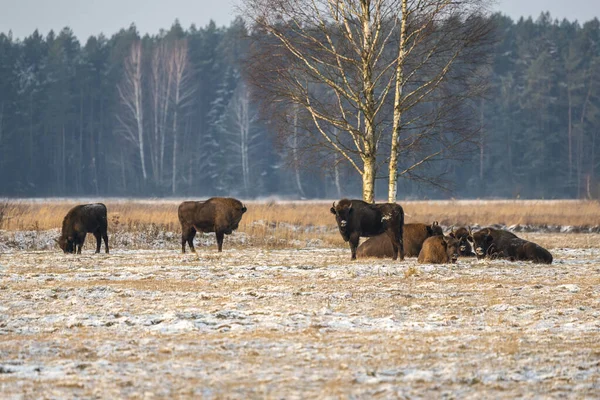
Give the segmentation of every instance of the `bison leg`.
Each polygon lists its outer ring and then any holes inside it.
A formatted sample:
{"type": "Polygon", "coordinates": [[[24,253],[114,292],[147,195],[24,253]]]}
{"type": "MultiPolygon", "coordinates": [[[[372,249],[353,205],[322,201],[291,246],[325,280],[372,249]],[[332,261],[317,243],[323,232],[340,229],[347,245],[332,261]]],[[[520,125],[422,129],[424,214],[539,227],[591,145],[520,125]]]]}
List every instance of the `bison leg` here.
{"type": "Polygon", "coordinates": [[[182,226],[182,241],[181,239],[182,247],[182,253],[185,253],[185,248],[186,242],[188,243],[191,252],[195,253],[195,249],[193,244],[193,240],[195,236],[196,232],[195,228],[192,226],[182,226]]]}
{"type": "Polygon", "coordinates": [[[349,242],[351,250],[351,260],[355,260],[356,258],[356,251],[359,243],[360,237],[358,234],[352,234],[349,239],[349,242]]]}
{"type": "Polygon", "coordinates": [[[398,232],[390,231],[387,232],[392,244],[393,250],[393,260],[397,260],[399,253],[400,255],[400,260],[404,260],[403,232],[401,228],[398,232]]]}
{"type": "MultiPolygon", "coordinates": [[[[105,253],[108,254],[109,252],[108,237],[107,232],[105,229],[102,234],[103,239],[105,247],[105,253]]],[[[98,249],[99,251],[99,246],[98,249]]]]}
{"type": "Polygon", "coordinates": [[[224,232],[220,231],[217,231],[216,234],[217,243],[218,247],[218,252],[222,252],[222,246],[224,238],[224,232]]]}
{"type": "Polygon", "coordinates": [[[96,239],[96,249],[95,253],[99,253],[100,252],[101,242],[101,232],[98,230],[93,233],[96,239]]]}

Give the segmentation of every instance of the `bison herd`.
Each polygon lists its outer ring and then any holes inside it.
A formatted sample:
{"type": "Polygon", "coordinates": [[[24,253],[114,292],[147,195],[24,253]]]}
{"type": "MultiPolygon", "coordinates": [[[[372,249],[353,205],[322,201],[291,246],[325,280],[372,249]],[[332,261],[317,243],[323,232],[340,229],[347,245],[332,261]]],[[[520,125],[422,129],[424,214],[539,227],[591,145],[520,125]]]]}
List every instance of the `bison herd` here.
{"type": "MultiPolygon", "coordinates": [[[[341,236],[350,246],[352,259],[370,257],[401,259],[405,257],[417,257],[419,263],[455,263],[459,257],[471,257],[517,261],[531,261],[535,263],[552,263],[552,256],[547,250],[535,243],[527,241],[506,230],[486,228],[474,232],[466,228],[452,229],[446,236],[437,221],[429,225],[418,223],[404,224],[404,212],[400,205],[393,203],[370,204],[360,200],[342,199],[331,207],[330,212],[334,214],[341,236]],[[360,237],[369,238],[359,246],[360,237]]],[[[178,206],[178,217],[182,228],[181,245],[184,254],[187,242],[191,251],[195,252],[193,240],[197,232],[215,232],[217,241],[218,251],[222,251],[224,235],[229,234],[236,230],[247,208],[237,199],[216,197],[203,201],[185,201],[178,206]]],[[[80,253],[87,233],[92,233],[96,238],[96,253],[100,253],[102,238],[106,253],[109,253],[107,229],[107,208],[103,203],[76,205],[64,217],[61,235],[56,242],[65,253],[80,253]]]]}

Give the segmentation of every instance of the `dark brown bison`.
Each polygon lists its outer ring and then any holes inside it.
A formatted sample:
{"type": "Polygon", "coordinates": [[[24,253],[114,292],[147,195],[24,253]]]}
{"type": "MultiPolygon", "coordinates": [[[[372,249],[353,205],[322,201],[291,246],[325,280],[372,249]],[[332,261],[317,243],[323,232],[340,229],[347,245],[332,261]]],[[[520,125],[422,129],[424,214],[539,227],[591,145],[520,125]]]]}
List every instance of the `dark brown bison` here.
{"type": "Polygon", "coordinates": [[[109,253],[107,230],[107,209],[105,205],[101,203],[77,205],[69,210],[63,220],[61,235],[57,241],[61,249],[66,253],[73,253],[77,250],[77,254],[81,254],[81,250],[85,240],[87,233],[93,233],[96,238],[96,253],[100,253],[101,241],[101,237],[104,241],[105,247],[105,252],[109,253]]]}
{"type": "Polygon", "coordinates": [[[185,248],[186,240],[189,245],[191,251],[195,252],[193,241],[197,231],[204,232],[215,232],[218,246],[218,251],[221,253],[224,236],[226,234],[231,234],[233,230],[237,229],[240,221],[247,209],[239,200],[232,198],[224,198],[217,197],[202,201],[186,201],[180,204],[178,211],[178,215],[182,230],[182,252],[185,253],[185,248]]]}
{"type": "Polygon", "coordinates": [[[370,237],[386,233],[389,238],[392,245],[392,257],[395,261],[400,253],[400,260],[404,259],[403,233],[404,217],[404,213],[402,208],[399,204],[392,203],[370,204],[360,200],[341,199],[336,206],[334,202],[329,212],[335,215],[339,230],[344,240],[350,244],[352,254],[351,259],[356,259],[356,251],[361,236],[366,237],[370,237]]]}
{"type": "Polygon", "coordinates": [[[471,230],[463,227],[461,227],[456,230],[452,229],[448,235],[458,240],[459,244],[459,257],[472,257],[476,255],[473,252],[472,247],[468,239],[470,234],[471,230]]]}
{"type": "Polygon", "coordinates": [[[535,263],[544,263],[548,264],[552,263],[553,259],[552,255],[544,248],[532,242],[523,239],[510,232],[500,229],[486,228],[478,231],[470,235],[469,239],[473,244],[478,259],[487,257],[493,259],[498,258],[502,258],[514,261],[531,261],[535,263]]]}
{"type": "Polygon", "coordinates": [[[419,254],[418,259],[418,263],[429,263],[433,264],[454,263],[457,261],[459,255],[458,250],[459,245],[457,240],[455,238],[448,236],[434,236],[426,239],[419,254]]]}
{"type": "MultiPolygon", "coordinates": [[[[418,223],[405,224],[403,230],[403,242],[405,257],[417,257],[421,249],[423,242],[429,237],[439,235],[443,235],[443,231],[436,220],[430,225],[418,223]]],[[[372,257],[376,257],[380,258],[393,257],[393,247],[388,235],[385,233],[368,239],[357,248],[357,258],[372,257]]]]}

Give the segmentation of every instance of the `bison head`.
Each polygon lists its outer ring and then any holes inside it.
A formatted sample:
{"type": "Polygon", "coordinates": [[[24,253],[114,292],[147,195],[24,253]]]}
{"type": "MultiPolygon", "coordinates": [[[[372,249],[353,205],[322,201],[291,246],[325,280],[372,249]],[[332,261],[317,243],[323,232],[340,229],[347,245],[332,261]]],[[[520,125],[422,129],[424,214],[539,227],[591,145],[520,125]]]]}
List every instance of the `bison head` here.
{"type": "Polygon", "coordinates": [[[468,231],[465,227],[462,227],[457,230],[452,229],[449,235],[450,236],[458,240],[459,244],[459,254],[462,256],[470,256],[472,253],[472,248],[470,243],[468,239],[470,232],[470,227],[468,231]]]}
{"type": "Polygon", "coordinates": [[[335,215],[337,224],[341,234],[346,240],[347,236],[346,233],[350,229],[350,225],[351,217],[353,213],[352,204],[350,201],[346,201],[342,200],[336,205],[334,201],[332,206],[330,212],[335,215]]]}
{"type": "Polygon", "coordinates": [[[459,256],[459,244],[458,240],[452,237],[448,236],[443,236],[444,241],[446,245],[446,252],[448,256],[452,263],[456,263],[457,260],[459,256]]]}
{"type": "Polygon", "coordinates": [[[443,231],[441,227],[439,225],[438,221],[434,221],[431,225],[427,226],[428,235],[431,236],[438,236],[443,235],[443,231]]]}
{"type": "Polygon", "coordinates": [[[74,253],[75,251],[74,241],[72,237],[66,237],[62,236],[57,240],[56,241],[61,249],[62,249],[64,253],[74,253]]]}
{"type": "Polygon", "coordinates": [[[484,258],[487,254],[492,244],[493,240],[490,229],[488,228],[469,234],[468,239],[473,245],[474,250],[476,255],[478,259],[484,258]]]}

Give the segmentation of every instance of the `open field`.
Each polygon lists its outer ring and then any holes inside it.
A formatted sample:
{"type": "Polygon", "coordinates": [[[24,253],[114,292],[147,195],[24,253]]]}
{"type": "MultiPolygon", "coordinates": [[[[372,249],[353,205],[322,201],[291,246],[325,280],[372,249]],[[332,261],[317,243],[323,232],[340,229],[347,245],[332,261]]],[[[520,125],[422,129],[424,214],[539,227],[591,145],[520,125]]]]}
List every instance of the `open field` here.
{"type": "MultiPolygon", "coordinates": [[[[595,398],[600,392],[600,233],[523,232],[518,234],[549,249],[554,255],[553,265],[460,259],[455,265],[419,265],[413,257],[402,261],[368,259],[350,263],[350,252],[337,233],[327,204],[274,204],[252,203],[239,231],[225,238],[224,253],[216,253],[214,234],[197,236],[199,254],[180,254],[175,202],[107,203],[113,223],[109,228],[111,254],[94,254],[89,236],[82,256],[64,255],[55,249],[52,241],[69,204],[41,202],[18,203],[29,208],[0,231],[0,392],[3,398],[368,398],[595,398]],[[37,219],[38,226],[26,226],[37,219]]],[[[410,221],[438,220],[447,226],[461,223],[459,215],[469,216],[465,223],[564,225],[563,218],[576,218],[578,210],[588,218],[567,225],[594,226],[600,224],[596,203],[545,202],[543,212],[539,205],[513,204],[493,220],[483,204],[459,202],[442,219],[443,203],[408,203],[403,205],[410,221]]]]}
{"type": "MultiPolygon", "coordinates": [[[[162,250],[115,251],[110,255],[86,253],[79,257],[51,252],[14,252],[0,256],[0,390],[5,398],[103,398],[200,397],[209,398],[422,397],[501,398],[532,397],[596,397],[600,390],[600,248],[572,249],[554,247],[555,263],[548,265],[462,259],[455,265],[418,265],[413,258],[402,262],[375,260],[350,262],[348,249],[290,249],[228,248],[220,255],[212,249],[202,249],[197,256],[162,250]]],[[[557,234],[531,234],[530,238],[542,244],[568,242],[587,244],[598,235],[557,234]]]]}

